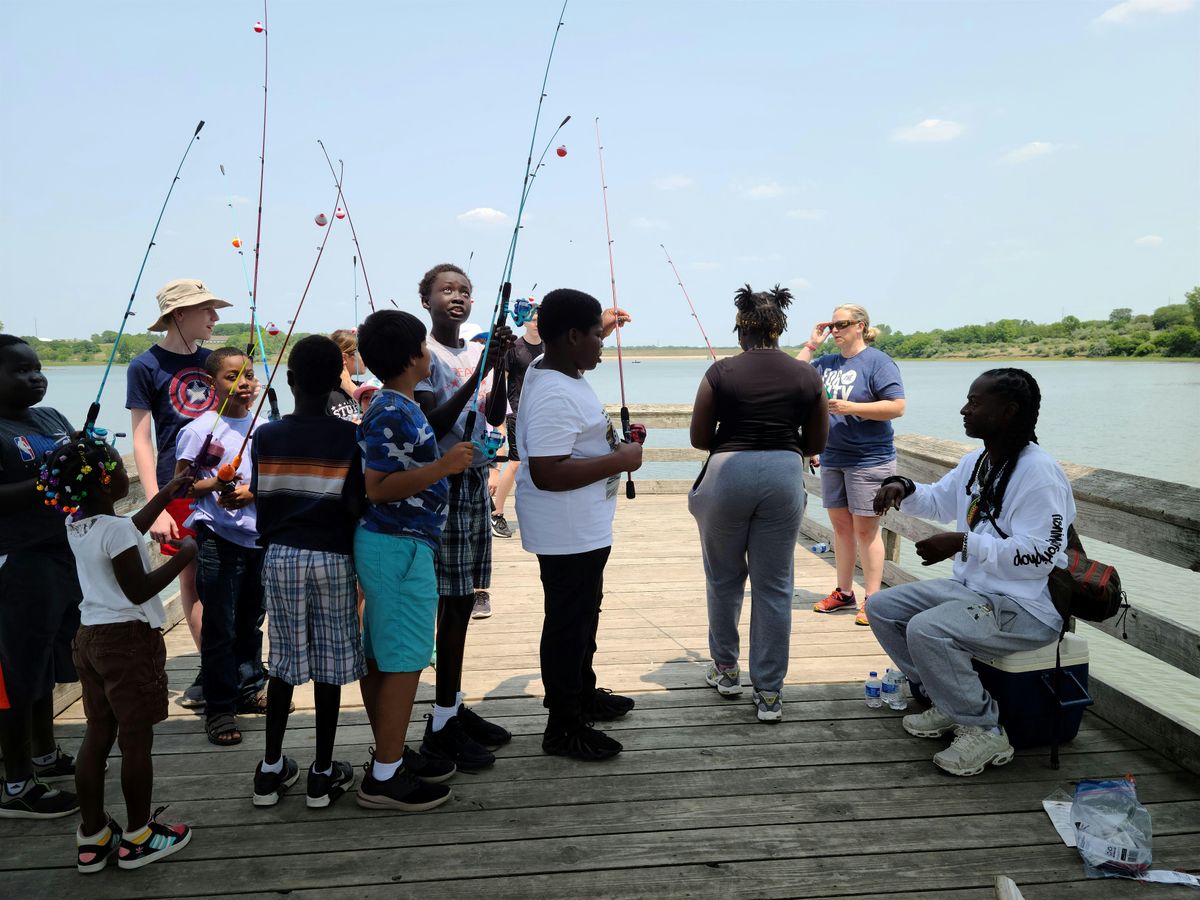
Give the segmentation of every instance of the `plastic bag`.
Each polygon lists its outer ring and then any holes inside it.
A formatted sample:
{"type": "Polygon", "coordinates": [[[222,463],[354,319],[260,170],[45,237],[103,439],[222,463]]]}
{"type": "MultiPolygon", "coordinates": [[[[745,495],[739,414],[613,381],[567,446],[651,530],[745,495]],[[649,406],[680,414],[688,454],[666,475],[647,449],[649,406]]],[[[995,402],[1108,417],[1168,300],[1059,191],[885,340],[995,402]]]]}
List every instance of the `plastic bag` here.
{"type": "Polygon", "coordinates": [[[1120,876],[1135,877],[1149,868],[1152,858],[1152,829],[1150,813],[1138,802],[1133,776],[1115,780],[1083,780],[1078,783],[1071,808],[1071,815],[1075,828],[1077,846],[1084,863],[1085,874],[1091,878],[1120,876]]]}

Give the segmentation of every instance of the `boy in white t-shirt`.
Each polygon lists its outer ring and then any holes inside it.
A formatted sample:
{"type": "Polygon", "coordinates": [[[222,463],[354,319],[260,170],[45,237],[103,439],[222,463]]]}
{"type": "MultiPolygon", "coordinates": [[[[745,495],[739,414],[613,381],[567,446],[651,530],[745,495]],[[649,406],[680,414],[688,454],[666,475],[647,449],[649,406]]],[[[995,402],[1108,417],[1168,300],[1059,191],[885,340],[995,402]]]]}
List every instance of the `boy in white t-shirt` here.
{"type": "Polygon", "coordinates": [[[601,403],[582,375],[599,364],[605,336],[630,319],[622,310],[603,310],[597,299],[577,290],[561,289],[546,294],[539,311],[539,325],[546,352],[528,367],[520,399],[519,454],[526,464],[518,471],[516,504],[523,549],[537,554],[545,598],[545,616],[540,647],[541,670],[549,716],[542,744],[544,752],[584,760],[602,760],[620,753],[621,744],[587,723],[620,718],[634,707],[634,700],[597,687],[593,661],[603,586],[603,571],[611,549],[613,519],[620,473],[636,471],[643,461],[640,443],[620,443],[601,403]]]}
{"type": "Polygon", "coordinates": [[[196,558],[197,548],[193,538],[183,537],[174,556],[152,572],[144,536],[177,493],[192,485],[191,477],[179,477],[166,484],[147,505],[130,518],[115,515],[114,504],[128,494],[129,479],[118,453],[102,439],[84,436],[54,452],[44,464],[38,481],[47,503],[75,517],[66,526],[83,597],[80,609],[81,624],[73,643],[73,659],[81,683],[87,728],[76,762],[76,784],[82,821],[76,835],[78,871],[97,873],[114,857],[119,868],[139,868],[178,851],[191,840],[189,826],[160,824],[151,814],[153,726],[168,717],[166,650],[161,630],[166,620],[160,593],[196,558]],[[104,809],[105,764],[115,742],[119,742],[122,756],[122,786],[127,812],[127,826],[123,831],[104,809]]]}

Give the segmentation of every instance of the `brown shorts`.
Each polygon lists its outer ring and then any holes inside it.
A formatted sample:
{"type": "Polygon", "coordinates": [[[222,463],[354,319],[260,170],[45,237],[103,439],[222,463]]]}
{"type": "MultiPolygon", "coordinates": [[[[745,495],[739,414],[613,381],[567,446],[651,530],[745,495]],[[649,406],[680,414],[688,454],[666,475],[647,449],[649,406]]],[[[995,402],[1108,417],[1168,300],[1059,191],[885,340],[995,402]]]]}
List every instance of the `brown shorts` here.
{"type": "Polygon", "coordinates": [[[149,727],[168,717],[168,693],[165,669],[166,649],[162,633],[143,622],[130,622],[79,627],[73,645],[73,657],[82,687],[84,711],[89,721],[115,720],[119,728],[149,727]]]}

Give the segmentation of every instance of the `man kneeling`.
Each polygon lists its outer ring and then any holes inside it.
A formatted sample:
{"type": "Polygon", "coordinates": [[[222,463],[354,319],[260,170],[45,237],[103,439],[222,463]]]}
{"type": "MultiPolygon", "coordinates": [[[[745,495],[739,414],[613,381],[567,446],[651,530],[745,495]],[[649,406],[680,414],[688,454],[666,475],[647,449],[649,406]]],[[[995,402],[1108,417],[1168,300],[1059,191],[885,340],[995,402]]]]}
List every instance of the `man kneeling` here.
{"type": "Polygon", "coordinates": [[[954,557],[953,577],[894,586],[871,596],[870,625],[881,646],[912,682],[915,696],[923,691],[933,704],[926,712],[903,717],[903,728],[914,736],[935,738],[954,732],[953,744],[933,757],[934,763],[951,774],[967,776],[981,773],[987,764],[1002,765],[1011,760],[1014,752],[999,721],[997,702],[984,689],[971,663],[972,655],[987,659],[1047,645],[1058,638],[1062,622],[1049,596],[1048,577],[1054,566],[1066,564],[1066,531],[1075,519],[1075,506],[1067,477],[1052,457],[1036,444],[1035,428],[1040,408],[1040,391],[1033,377],[1021,369],[992,369],[973,381],[961,413],[966,434],[985,443],[933,486],[896,476],[886,479],[873,501],[878,514],[895,507],[910,515],[945,522],[956,520],[958,531],[938,534],[915,544],[925,566],[954,557]]]}

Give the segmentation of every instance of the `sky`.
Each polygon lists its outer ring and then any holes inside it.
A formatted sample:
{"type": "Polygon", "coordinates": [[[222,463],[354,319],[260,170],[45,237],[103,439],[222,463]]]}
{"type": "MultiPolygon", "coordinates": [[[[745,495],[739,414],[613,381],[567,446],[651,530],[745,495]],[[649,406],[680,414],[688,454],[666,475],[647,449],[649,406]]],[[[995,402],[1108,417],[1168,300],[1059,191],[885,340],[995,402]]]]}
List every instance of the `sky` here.
{"type": "MultiPolygon", "coordinates": [[[[516,253],[515,295],[573,286],[612,303],[594,119],[602,128],[618,302],[635,317],[623,340],[630,345],[699,345],[701,338],[661,248],[668,249],[714,343],[732,344],[733,290],[785,284],[795,291],[787,340],[797,343],[839,303],[861,303],[876,321],[909,331],[1011,318],[1103,318],[1117,306],[1147,313],[1200,283],[1200,14],[1196,0],[1075,0],[1071,2],[732,2],[725,0],[569,0],[547,86],[537,150],[564,115],[572,115],[530,192],[516,253]]],[[[0,154],[4,200],[0,210],[0,321],[11,332],[76,338],[118,327],[164,195],[198,119],[206,122],[172,195],[135,299],[131,329],[146,328],[157,314],[154,292],[171,278],[195,277],[235,304],[225,319],[248,320],[248,291],[232,237],[254,247],[263,97],[262,5],[249,2],[1,2],[0,8],[0,154]]],[[[316,139],[346,164],[344,186],[375,303],[420,312],[415,285],[430,266],[447,261],[470,266],[480,323],[489,318],[517,210],[541,81],[561,2],[339,2],[275,0],[268,12],[270,58],[259,305],[264,322],[292,319],[323,235],[313,216],[332,212],[336,190],[316,139]]],[[[346,222],[336,220],[297,328],[325,332],[355,323],[353,244],[346,222]]],[[[360,267],[358,321],[369,310],[360,267]]]]}

